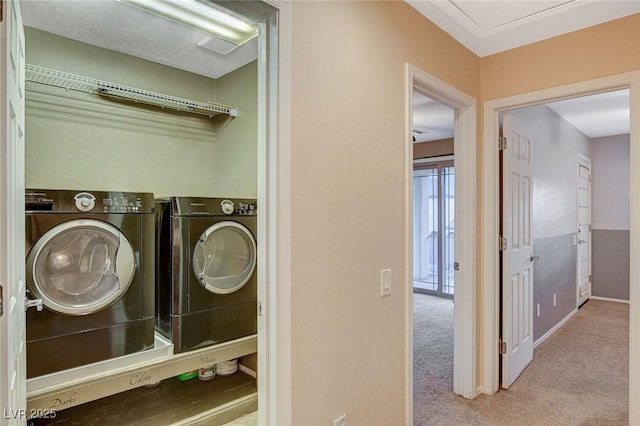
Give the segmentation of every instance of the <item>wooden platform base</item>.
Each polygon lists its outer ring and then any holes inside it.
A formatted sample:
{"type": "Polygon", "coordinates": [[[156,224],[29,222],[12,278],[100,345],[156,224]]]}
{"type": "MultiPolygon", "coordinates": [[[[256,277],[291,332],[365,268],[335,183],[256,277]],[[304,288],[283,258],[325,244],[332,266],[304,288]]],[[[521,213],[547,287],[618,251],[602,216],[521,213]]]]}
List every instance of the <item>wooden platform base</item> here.
{"type": "Polygon", "coordinates": [[[221,425],[257,410],[257,387],[255,378],[240,371],[228,377],[217,376],[208,382],[195,379],[182,382],[175,378],[166,379],[154,386],[134,389],[60,411],[55,412],[55,418],[29,420],[29,426],[76,425],[80,426],[99,425],[136,426],[189,425],[198,424],[221,425]]]}

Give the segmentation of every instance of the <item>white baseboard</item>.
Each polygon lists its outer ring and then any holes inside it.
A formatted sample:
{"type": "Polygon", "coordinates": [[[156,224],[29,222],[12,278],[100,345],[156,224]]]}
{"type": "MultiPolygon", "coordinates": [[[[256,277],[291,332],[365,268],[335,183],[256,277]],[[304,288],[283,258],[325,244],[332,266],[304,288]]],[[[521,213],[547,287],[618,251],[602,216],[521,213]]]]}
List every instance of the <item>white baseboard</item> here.
{"type": "Polygon", "coordinates": [[[590,299],[619,303],[629,304],[630,303],[629,300],[619,299],[610,298],[595,296],[591,296],[590,299]]]}
{"type": "Polygon", "coordinates": [[[578,312],[577,308],[572,311],[569,314],[553,327],[537,340],[534,342],[533,347],[535,348],[550,336],[556,331],[574,315],[578,312]]]}

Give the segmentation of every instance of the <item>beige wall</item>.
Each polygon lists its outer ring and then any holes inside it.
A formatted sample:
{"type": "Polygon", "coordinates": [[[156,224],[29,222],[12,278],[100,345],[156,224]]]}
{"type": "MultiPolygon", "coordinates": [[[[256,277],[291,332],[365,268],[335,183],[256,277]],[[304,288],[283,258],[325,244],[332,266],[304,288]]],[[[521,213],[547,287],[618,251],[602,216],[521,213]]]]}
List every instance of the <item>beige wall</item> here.
{"type": "MultiPolygon", "coordinates": [[[[640,69],[640,14],[481,59],[470,53],[403,2],[354,2],[293,2],[292,111],[292,348],[293,424],[327,424],[345,412],[351,425],[404,424],[406,405],[404,319],[406,294],[403,288],[405,248],[404,149],[407,142],[404,132],[404,62],[408,62],[478,99],[479,115],[483,101],[613,74],[640,69]],[[393,290],[390,298],[379,297],[379,275],[382,268],[393,269],[393,290]]],[[[481,327],[482,311],[479,305],[478,331],[481,327]]],[[[480,282],[476,292],[483,294],[480,282]]]]}
{"type": "Polygon", "coordinates": [[[255,197],[257,189],[256,159],[257,147],[257,69],[255,61],[217,80],[103,49],[26,27],[26,59],[29,63],[93,78],[200,101],[215,101],[239,107],[239,114],[222,129],[217,125],[219,120],[194,114],[178,113],[138,104],[125,104],[93,95],[40,86],[38,92],[27,91],[26,140],[26,186],[34,188],[52,188],[137,191],[153,192],[157,196],[179,195],[241,197],[255,197]]]}
{"type": "Polygon", "coordinates": [[[482,100],[485,101],[596,78],[640,69],[640,13],[631,16],[550,39],[487,57],[481,59],[481,79],[482,100]]]}
{"type": "Polygon", "coordinates": [[[292,400],[294,425],[326,425],[345,412],[350,425],[404,425],[407,388],[405,381],[405,243],[406,234],[405,211],[406,144],[410,143],[405,132],[405,63],[409,62],[473,96],[479,97],[479,59],[425,19],[404,2],[293,2],[292,65],[292,242],[292,400]],[[392,268],[392,296],[380,298],[380,269],[392,268]]]}

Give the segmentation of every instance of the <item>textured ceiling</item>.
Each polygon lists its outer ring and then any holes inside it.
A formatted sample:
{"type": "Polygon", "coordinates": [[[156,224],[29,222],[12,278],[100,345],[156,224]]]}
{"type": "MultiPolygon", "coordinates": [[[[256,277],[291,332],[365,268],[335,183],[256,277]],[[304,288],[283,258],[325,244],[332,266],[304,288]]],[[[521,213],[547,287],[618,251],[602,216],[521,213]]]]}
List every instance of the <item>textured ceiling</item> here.
{"type": "Polygon", "coordinates": [[[454,110],[414,90],[413,95],[413,135],[415,138],[415,142],[422,142],[452,138],[454,134],[454,110]]]}
{"type": "Polygon", "coordinates": [[[590,138],[596,138],[630,133],[629,89],[615,91],[603,93],[550,103],[545,105],[548,107],[590,138]]]}
{"type": "Polygon", "coordinates": [[[256,59],[257,55],[257,37],[227,55],[219,54],[198,46],[197,43],[207,38],[208,34],[144,12],[114,0],[21,0],[24,25],[89,44],[138,57],[212,78],[218,78],[256,59]]]}

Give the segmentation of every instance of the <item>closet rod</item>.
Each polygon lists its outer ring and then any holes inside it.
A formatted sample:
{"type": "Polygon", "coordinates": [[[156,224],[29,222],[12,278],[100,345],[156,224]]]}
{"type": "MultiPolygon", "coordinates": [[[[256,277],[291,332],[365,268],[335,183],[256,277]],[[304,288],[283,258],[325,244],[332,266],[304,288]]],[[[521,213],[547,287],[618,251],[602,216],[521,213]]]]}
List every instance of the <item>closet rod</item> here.
{"type": "Polygon", "coordinates": [[[111,97],[158,106],[162,108],[166,108],[203,115],[211,117],[220,114],[226,114],[233,117],[237,116],[238,108],[216,103],[196,101],[109,82],[99,80],[30,64],[25,64],[25,81],[51,86],[97,95],[111,97]]]}

